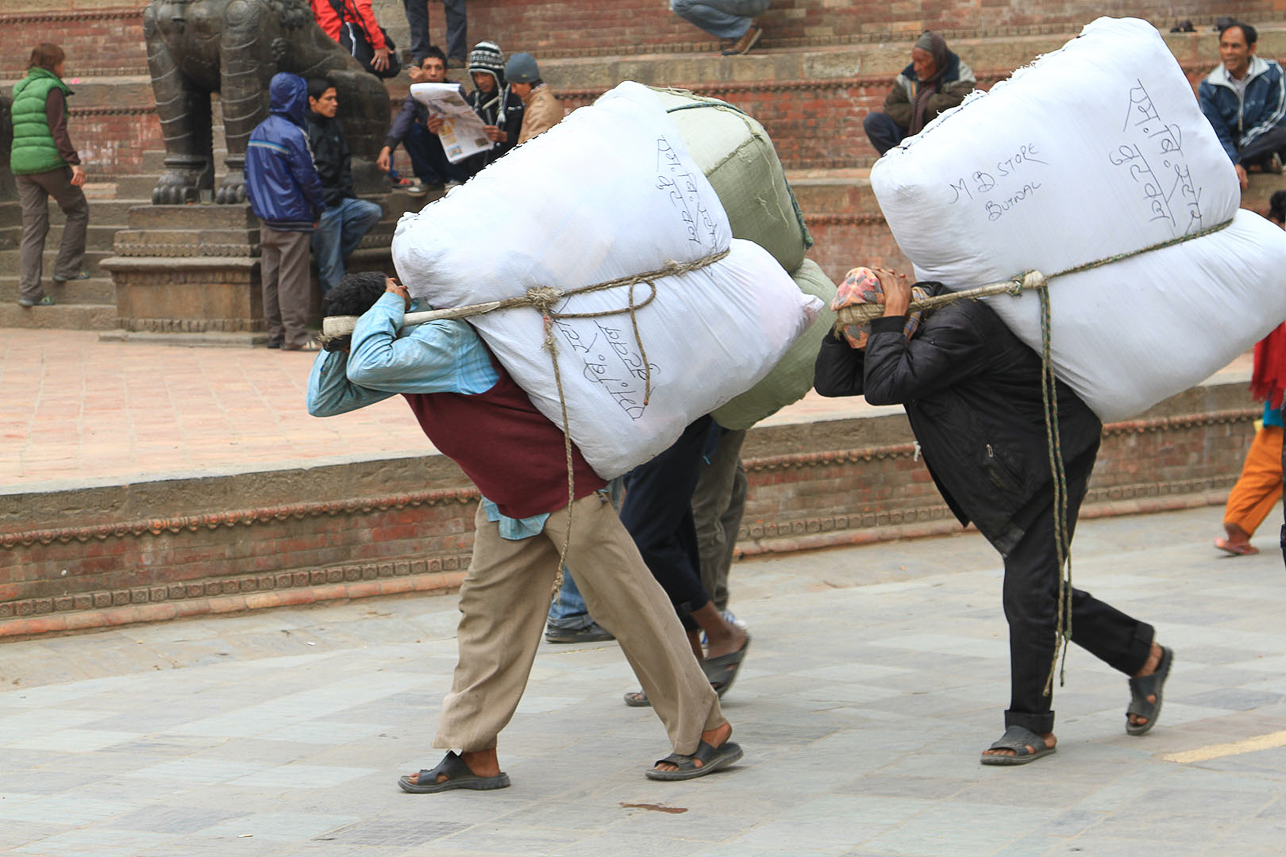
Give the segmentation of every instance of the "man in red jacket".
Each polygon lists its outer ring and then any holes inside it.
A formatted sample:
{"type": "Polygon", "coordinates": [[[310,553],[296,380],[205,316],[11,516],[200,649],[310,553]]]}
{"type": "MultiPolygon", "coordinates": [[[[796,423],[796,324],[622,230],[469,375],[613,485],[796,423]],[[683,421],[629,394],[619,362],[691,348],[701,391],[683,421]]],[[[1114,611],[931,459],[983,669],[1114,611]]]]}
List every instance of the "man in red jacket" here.
{"type": "Polygon", "coordinates": [[[388,68],[390,52],[384,38],[383,33],[371,7],[371,0],[309,0],[316,21],[326,33],[337,43],[341,43],[341,29],[345,21],[356,22],[367,34],[374,52],[371,66],[377,72],[382,72],[388,68]]]}

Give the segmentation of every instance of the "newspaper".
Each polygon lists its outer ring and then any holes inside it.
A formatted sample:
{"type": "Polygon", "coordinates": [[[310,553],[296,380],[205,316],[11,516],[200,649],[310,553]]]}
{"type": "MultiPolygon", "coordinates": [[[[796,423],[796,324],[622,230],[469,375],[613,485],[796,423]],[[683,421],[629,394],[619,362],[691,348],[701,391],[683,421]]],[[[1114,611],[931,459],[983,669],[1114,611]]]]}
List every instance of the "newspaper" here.
{"type": "Polygon", "coordinates": [[[475,154],[491,150],[493,143],[485,136],[483,123],[465,99],[460,85],[455,83],[415,83],[410,88],[411,95],[420,103],[428,107],[431,115],[442,116],[444,124],[438,136],[448,160],[452,163],[457,163],[475,154]]]}

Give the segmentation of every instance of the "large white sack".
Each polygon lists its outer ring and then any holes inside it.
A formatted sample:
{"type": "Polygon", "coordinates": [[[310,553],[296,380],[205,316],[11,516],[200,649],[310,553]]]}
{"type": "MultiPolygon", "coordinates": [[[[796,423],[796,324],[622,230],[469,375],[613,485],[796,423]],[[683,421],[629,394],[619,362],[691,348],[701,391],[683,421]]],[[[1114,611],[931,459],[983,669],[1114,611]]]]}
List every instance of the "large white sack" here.
{"type": "MultiPolygon", "coordinates": [[[[1089,271],[1052,279],[1049,289],[1052,323],[1051,349],[1055,370],[1104,421],[1124,419],[1211,376],[1286,319],[1286,232],[1253,212],[1239,209],[1231,226],[1218,232],[1089,271]]],[[[1030,347],[1041,350],[1039,295],[1027,292],[1018,298],[1000,295],[987,302],[1030,347]]]]}
{"type": "Polygon", "coordinates": [[[1199,231],[1230,219],[1241,202],[1235,171],[1193,96],[1191,86],[1155,27],[1142,20],[1099,18],[1063,47],[936,119],[920,134],[887,153],[872,167],[871,185],[900,248],[915,265],[918,276],[964,288],[1003,280],[1032,267],[1050,273],[1199,231]]]}
{"type": "MultiPolygon", "coordinates": [[[[1003,280],[1033,269],[1049,274],[1201,232],[1233,219],[1241,199],[1235,171],[1193,96],[1191,86],[1155,28],[1141,20],[1099,18],[1065,46],[936,119],[923,132],[886,154],[872,169],[872,185],[891,230],[921,280],[940,280],[957,291],[1003,280]]],[[[1057,372],[1105,419],[1123,418],[1200,381],[1283,318],[1275,308],[1283,292],[1275,252],[1280,236],[1265,236],[1267,256],[1242,253],[1242,236],[1263,229],[1239,224],[1219,234],[1186,242],[1179,251],[1150,251],[1142,257],[1051,282],[1057,372]],[[1219,333],[1203,311],[1193,318],[1182,314],[1210,304],[1210,292],[1237,320],[1237,333],[1219,333]],[[1150,347],[1133,349],[1143,329],[1150,347]]],[[[1024,342],[1038,346],[1040,333],[1035,296],[1014,307],[1012,297],[990,301],[1024,342]]]]}
{"type": "MultiPolygon", "coordinates": [[[[667,261],[692,262],[729,248],[728,258],[687,274],[656,280],[657,298],[635,313],[653,391],[644,404],[645,365],[631,322],[625,288],[573,296],[554,309],[561,313],[615,312],[607,317],[561,320],[554,323],[571,436],[593,468],[606,479],[622,474],[668,447],[690,421],[711,411],[763,378],[815,317],[821,303],[802,292],[766,251],[750,242],[733,241],[718,197],[686,151],[683,140],[650,91],[629,82],[506,156],[445,198],[399,220],[391,251],[399,275],[412,294],[442,308],[513,297],[541,285],[567,290],[663,268],[667,261]]],[[[541,314],[532,308],[515,308],[469,318],[501,362],[545,416],[562,426],[561,410],[541,314]]],[[[636,303],[651,293],[643,284],[636,289],[636,303]]]]}
{"type": "Polygon", "coordinates": [[[812,324],[763,379],[713,412],[712,416],[719,425],[732,430],[745,430],[783,408],[800,400],[812,389],[818,346],[835,322],[836,314],[828,308],[836,293],[836,286],[815,262],[806,258],[790,276],[802,293],[818,298],[823,307],[812,324]]]}

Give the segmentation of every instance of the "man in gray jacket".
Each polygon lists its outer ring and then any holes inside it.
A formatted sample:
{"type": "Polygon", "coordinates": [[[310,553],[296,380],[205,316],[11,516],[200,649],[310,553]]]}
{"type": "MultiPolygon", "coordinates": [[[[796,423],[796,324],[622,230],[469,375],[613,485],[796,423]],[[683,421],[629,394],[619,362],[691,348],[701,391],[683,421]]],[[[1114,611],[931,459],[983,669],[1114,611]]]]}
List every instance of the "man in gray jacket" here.
{"type": "Polygon", "coordinates": [[[919,133],[925,125],[942,112],[958,105],[976,85],[974,73],[957,55],[949,50],[944,38],[938,33],[926,30],[916,42],[912,50],[912,62],[898,75],[883,105],[883,112],[871,111],[864,120],[864,129],[873,146],[881,156],[905,138],[919,133]]]}

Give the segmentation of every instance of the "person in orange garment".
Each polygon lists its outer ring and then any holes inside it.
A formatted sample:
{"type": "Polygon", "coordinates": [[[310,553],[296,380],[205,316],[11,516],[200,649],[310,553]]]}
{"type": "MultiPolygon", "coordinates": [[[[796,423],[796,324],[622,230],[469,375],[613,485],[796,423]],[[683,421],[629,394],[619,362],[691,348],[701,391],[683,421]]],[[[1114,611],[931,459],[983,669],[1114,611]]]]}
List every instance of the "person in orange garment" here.
{"type": "MultiPolygon", "coordinates": [[[[1230,494],[1224,514],[1225,537],[1215,539],[1214,547],[1235,556],[1255,555],[1259,552],[1249,541],[1283,494],[1283,393],[1286,388],[1286,323],[1277,327],[1255,347],[1251,390],[1257,399],[1265,399],[1263,419],[1246,457],[1241,474],[1230,494]]],[[[1270,199],[1269,219],[1281,227],[1286,223],[1286,191],[1276,191],[1270,199]]]]}

